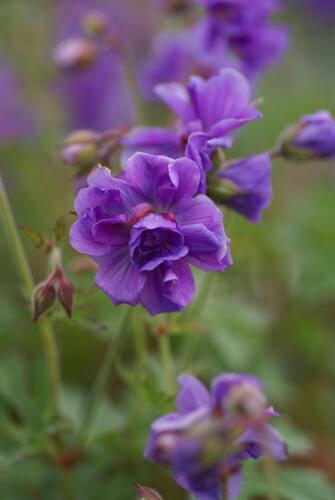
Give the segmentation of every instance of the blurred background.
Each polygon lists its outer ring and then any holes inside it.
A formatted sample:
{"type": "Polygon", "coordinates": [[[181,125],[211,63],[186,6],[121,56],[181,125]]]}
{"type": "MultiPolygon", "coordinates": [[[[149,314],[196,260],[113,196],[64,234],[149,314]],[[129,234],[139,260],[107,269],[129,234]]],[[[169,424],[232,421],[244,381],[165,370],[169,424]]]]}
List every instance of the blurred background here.
{"type": "MultiPolygon", "coordinates": [[[[269,400],[282,415],[277,424],[288,441],[291,460],[276,473],[282,498],[290,500],[330,500],[335,498],[335,318],[335,237],[334,226],[335,200],[335,162],[291,163],[275,159],[273,170],[274,200],[260,225],[254,225],[234,214],[227,216],[227,231],[232,241],[233,268],[211,281],[211,292],[201,303],[201,317],[194,322],[191,316],[173,317],[171,340],[176,374],[188,369],[206,382],[221,371],[251,372],[264,379],[269,400]]],[[[42,499],[119,500],[135,498],[134,482],[157,488],[166,499],[188,498],[166,471],[141,458],[151,420],[173,407],[173,398],[165,392],[155,337],[156,327],[166,320],[159,317],[146,325],[148,352],[145,369],[139,370],[134,360],[133,333],[129,331],[110,374],[108,390],[89,433],[89,447],[70,469],[72,485],[67,497],[59,483],[59,468],[32,444],[41,441],[45,426],[48,391],[41,338],[31,318],[27,300],[23,299],[19,276],[1,226],[0,251],[0,497],[5,500],[42,499]]],[[[137,123],[124,68],[116,55],[91,78],[68,81],[56,68],[52,57],[54,45],[66,36],[76,34],[78,14],[83,5],[100,3],[63,0],[2,0],[0,12],[0,167],[17,222],[50,236],[56,219],[64,214],[69,225],[74,194],[73,172],[60,161],[60,148],[66,136],[74,127],[103,129],[137,123]]],[[[253,154],[272,148],[281,130],[307,113],[326,108],[335,113],[335,8],[330,1],[287,0],[279,19],[291,29],[291,46],[283,62],[269,71],[255,93],[265,99],[261,107],[265,118],[245,128],[234,145],[233,156],[253,154]]],[[[63,384],[62,397],[64,411],[74,430],[80,423],[83,402],[103,357],[107,341],[113,337],[122,307],[117,308],[93,286],[93,273],[78,273],[78,255],[64,242],[64,267],[77,289],[73,318],[70,322],[57,307],[51,312],[60,354],[63,384]]],[[[179,17],[169,17],[149,0],[108,1],[106,7],[118,30],[132,47],[135,61],[146,55],[153,37],[164,23],[180,23],[179,17]]],[[[259,466],[246,466],[245,498],[268,498],[259,466]]],[[[46,261],[22,234],[23,242],[36,282],[47,278],[46,261]]],[[[149,104],[144,115],[148,123],[168,120],[166,113],[158,104],[149,104]]]]}

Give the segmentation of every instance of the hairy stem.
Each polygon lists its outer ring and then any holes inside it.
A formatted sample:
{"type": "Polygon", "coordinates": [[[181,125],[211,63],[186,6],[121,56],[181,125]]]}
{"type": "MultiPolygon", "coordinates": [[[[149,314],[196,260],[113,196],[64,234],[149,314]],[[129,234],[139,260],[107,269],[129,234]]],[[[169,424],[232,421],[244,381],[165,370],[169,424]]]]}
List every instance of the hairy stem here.
{"type": "Polygon", "coordinates": [[[102,398],[106,387],[110,371],[118,354],[121,344],[125,339],[125,331],[130,318],[130,313],[128,307],[124,312],[120,320],[117,336],[113,336],[109,342],[104,358],[98,372],[91,391],[86,409],[86,412],[79,433],[79,440],[84,444],[85,444],[89,435],[89,431],[102,398]]]}
{"type": "Polygon", "coordinates": [[[275,462],[270,458],[266,456],[264,458],[264,467],[266,478],[266,479],[268,486],[268,496],[269,500],[280,500],[280,498],[278,492],[278,487],[276,477],[276,471],[277,467],[276,462],[275,462]]]}
{"type": "Polygon", "coordinates": [[[175,380],[175,372],[170,345],[170,340],[168,335],[163,334],[159,338],[159,344],[162,363],[164,372],[165,382],[167,390],[167,393],[173,395],[175,392],[176,387],[175,380]]]}
{"type": "MultiPolygon", "coordinates": [[[[31,270],[21,242],[13,214],[0,173],[0,210],[1,216],[11,252],[16,262],[25,290],[26,295],[30,298],[34,290],[35,286],[31,270]]],[[[59,396],[60,390],[60,375],[58,353],[53,331],[51,324],[47,318],[42,318],[37,324],[42,336],[46,359],[49,372],[49,376],[51,389],[53,410],[55,414],[60,415],[60,400],[59,396]]]]}

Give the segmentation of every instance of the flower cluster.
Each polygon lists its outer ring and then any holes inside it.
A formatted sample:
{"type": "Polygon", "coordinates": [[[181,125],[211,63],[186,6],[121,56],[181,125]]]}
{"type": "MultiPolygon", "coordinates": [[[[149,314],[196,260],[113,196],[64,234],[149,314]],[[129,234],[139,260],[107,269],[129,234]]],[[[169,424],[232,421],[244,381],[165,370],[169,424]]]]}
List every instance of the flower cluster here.
{"type": "Polygon", "coordinates": [[[133,306],[140,303],[152,314],[182,310],[191,302],[194,294],[194,284],[190,264],[206,271],[224,271],[232,264],[229,248],[230,243],[224,231],[222,213],[208,197],[198,193],[201,178],[199,166],[189,158],[172,159],[164,156],[137,153],[129,159],[121,176],[113,177],[108,169],[99,166],[88,178],[88,187],[80,190],[75,201],[75,209],[79,219],[72,226],[70,236],[71,245],[79,252],[90,255],[99,265],[95,283],[116,303],[127,303],[133,306]]]}
{"type": "Polygon", "coordinates": [[[287,458],[286,445],[279,433],[267,422],[270,418],[279,415],[270,407],[266,407],[266,400],[262,390],[262,384],[256,377],[249,375],[226,373],[214,378],[210,394],[198,379],[189,375],[180,375],[179,382],[181,387],[176,400],[178,412],[165,415],[153,422],[150,436],[145,453],[146,458],[170,468],[176,481],[199,500],[221,500],[221,490],[226,492],[225,498],[232,500],[239,496],[242,480],[241,462],[250,459],[257,459],[263,454],[281,462],[287,458]]]}
{"type": "Polygon", "coordinates": [[[140,80],[144,95],[148,98],[154,98],[153,90],[154,86],[159,83],[173,81],[186,81],[190,74],[196,74],[208,77],[215,74],[223,67],[234,67],[240,70],[251,79],[255,80],[270,66],[278,61],[286,50],[288,43],[288,35],[286,29],[271,22],[269,17],[280,9],[279,0],[234,0],[194,0],[193,4],[201,4],[205,9],[205,17],[197,21],[185,30],[177,32],[169,31],[161,33],[155,41],[152,52],[143,61],[140,67],[140,80]]]}
{"type": "MultiPolygon", "coordinates": [[[[197,162],[201,169],[201,177],[200,192],[207,192],[207,174],[211,174],[216,153],[219,149],[228,149],[233,143],[233,132],[254,120],[261,118],[261,114],[251,100],[251,89],[247,79],[238,71],[230,69],[222,69],[219,74],[206,80],[199,77],[192,77],[187,87],[177,83],[161,84],[156,87],[156,93],[180,119],[176,129],[167,129],[155,127],[136,127],[122,138],[124,148],[123,159],[137,151],[145,151],[157,154],[165,154],[176,158],[183,155],[197,162]]],[[[226,164],[222,163],[211,191],[212,195],[216,190],[215,200],[226,205],[247,217],[254,222],[259,222],[262,211],[269,205],[272,196],[271,177],[271,162],[268,153],[226,164]],[[230,185],[227,193],[227,181],[230,185]],[[217,190],[222,190],[219,197],[217,190]],[[218,178],[223,179],[219,183],[218,178]]]]}

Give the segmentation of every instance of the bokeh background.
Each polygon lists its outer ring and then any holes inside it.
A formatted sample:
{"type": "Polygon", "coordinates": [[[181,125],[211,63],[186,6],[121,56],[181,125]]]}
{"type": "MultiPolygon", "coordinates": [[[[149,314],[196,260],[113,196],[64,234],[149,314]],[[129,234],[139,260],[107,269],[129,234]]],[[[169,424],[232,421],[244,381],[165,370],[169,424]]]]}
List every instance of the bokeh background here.
{"type": "MultiPolygon", "coordinates": [[[[335,365],[335,230],[335,162],[291,163],[276,159],[273,166],[274,199],[261,224],[253,225],[234,214],[227,215],[228,233],[232,239],[233,268],[223,275],[213,277],[209,293],[196,302],[201,311],[197,320],[189,313],[171,337],[176,374],[188,369],[206,381],[221,371],[253,372],[264,380],[269,399],[283,416],[277,421],[291,449],[290,462],[275,473],[282,497],[289,500],[330,500],[335,498],[335,365]]],[[[73,115],[60,89],[63,82],[51,58],[53,46],[71,27],[70,0],[2,0],[0,11],[0,166],[17,222],[50,236],[56,218],[64,214],[70,224],[72,220],[73,172],[60,161],[60,146],[73,125],[73,115]]],[[[5,500],[62,499],[67,497],[59,485],[59,470],[44,453],[34,452],[34,443],[44,439],[48,386],[40,337],[21,292],[20,279],[0,226],[0,497],[5,500]]],[[[89,436],[89,447],[80,462],[71,468],[72,490],[68,497],[83,500],[119,500],[135,498],[135,481],[157,488],[166,499],[188,498],[164,470],[145,461],[142,456],[150,421],[173,406],[173,398],[165,392],[162,368],[157,355],[155,327],[165,319],[159,318],[146,325],[148,352],[145,368],[139,369],[134,360],[134,344],[131,328],[111,372],[107,392],[89,436]]],[[[335,112],[335,14],[324,13],[316,2],[286,0],[286,9],[279,17],[291,30],[291,47],[284,61],[269,72],[256,92],[265,99],[262,108],[264,119],[247,127],[234,146],[233,155],[253,154],[272,147],[281,131],[304,114],[325,108],[335,112]]],[[[115,308],[103,294],[92,287],[92,274],[75,274],[76,253],[64,244],[65,269],[76,286],[77,294],[73,320],[69,322],[57,307],[52,314],[62,367],[64,411],[75,430],[82,416],[82,403],[89,390],[106,348],[106,343],[115,333],[122,308],[115,308]]],[[[145,54],[153,35],[165,21],[164,15],[147,0],[111,1],[116,21],[136,46],[135,57],[145,54]]],[[[261,468],[252,464],[246,471],[245,498],[268,498],[261,468]]],[[[37,283],[46,277],[46,262],[23,235],[23,242],[37,283]]],[[[131,107],[115,109],[111,97],[111,126],[120,121],[134,120],[131,107]]],[[[147,110],[148,119],[167,120],[160,107],[153,106],[147,110]]],[[[112,86],[115,74],[105,82],[112,86]]]]}

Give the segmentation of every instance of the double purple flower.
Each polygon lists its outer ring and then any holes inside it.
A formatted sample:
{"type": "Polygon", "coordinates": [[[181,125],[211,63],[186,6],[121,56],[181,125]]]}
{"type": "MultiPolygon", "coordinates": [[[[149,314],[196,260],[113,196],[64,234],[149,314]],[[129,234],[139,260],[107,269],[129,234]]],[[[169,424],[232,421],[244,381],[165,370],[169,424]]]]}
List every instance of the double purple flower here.
{"type": "Polygon", "coordinates": [[[176,481],[199,500],[221,500],[221,490],[226,489],[229,500],[233,500],[239,495],[242,482],[241,464],[245,460],[259,458],[263,453],[281,462],[287,458],[287,448],[279,433],[268,422],[269,418],[279,415],[270,407],[266,407],[262,384],[255,376],[225,373],[213,379],[210,394],[196,377],[188,375],[179,376],[180,389],[176,401],[178,412],[165,415],[152,423],[150,436],[145,453],[146,458],[170,468],[176,481]]]}
{"type": "Polygon", "coordinates": [[[225,271],[232,263],[229,249],[230,243],[224,232],[222,213],[210,199],[203,195],[198,195],[200,180],[200,170],[196,163],[186,158],[175,159],[139,153],[129,159],[121,177],[113,177],[108,169],[99,166],[88,178],[88,187],[80,190],[75,201],[75,209],[78,216],[70,231],[70,242],[75,249],[94,258],[99,266],[96,276],[96,283],[110,298],[114,304],[127,303],[134,306],[140,303],[152,314],[182,310],[191,302],[195,291],[195,287],[190,264],[206,271],[225,271]]]}

